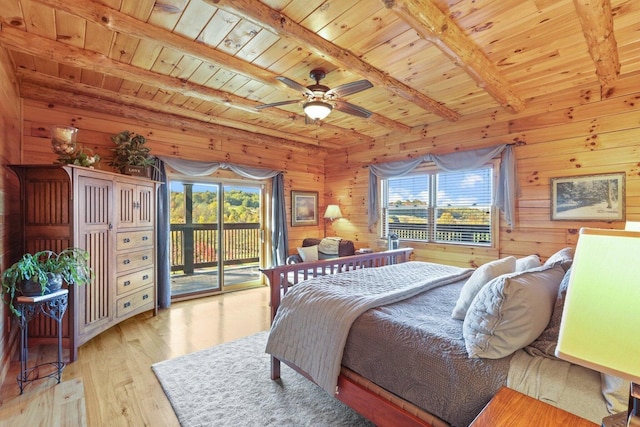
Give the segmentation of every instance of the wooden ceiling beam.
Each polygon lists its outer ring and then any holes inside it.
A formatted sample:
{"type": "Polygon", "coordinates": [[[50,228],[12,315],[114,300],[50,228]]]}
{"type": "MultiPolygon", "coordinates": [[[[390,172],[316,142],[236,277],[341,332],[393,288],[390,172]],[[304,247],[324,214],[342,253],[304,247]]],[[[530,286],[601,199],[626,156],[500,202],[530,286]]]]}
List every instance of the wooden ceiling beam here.
{"type": "MultiPolygon", "coordinates": [[[[117,10],[91,0],[76,0],[72,2],[65,0],[36,0],[41,4],[66,12],[102,26],[112,31],[155,42],[159,44],[182,52],[202,61],[213,64],[225,69],[270,86],[276,85],[300,96],[298,92],[276,79],[277,75],[269,71],[201,43],[190,40],[182,36],[136,19],[117,10]]],[[[368,120],[392,130],[409,133],[411,128],[401,123],[375,113],[368,120]]],[[[243,102],[244,98],[235,98],[229,93],[229,100],[223,104],[234,108],[236,104],[241,108],[247,108],[243,102]]],[[[290,116],[294,114],[277,108],[269,110],[266,114],[276,114],[290,116]]],[[[300,120],[304,120],[304,115],[297,115],[300,120]]],[[[263,105],[256,102],[251,109],[257,105],[263,105]]]]}
{"type": "MultiPolygon", "coordinates": [[[[113,110],[101,111],[102,101],[107,101],[115,103],[121,103],[126,106],[148,110],[147,116],[150,114],[161,115],[162,118],[155,121],[160,123],[166,119],[166,115],[196,120],[207,124],[208,133],[212,130],[212,125],[221,127],[214,129],[217,135],[221,133],[229,137],[242,137],[246,138],[247,132],[260,135],[265,135],[271,138],[278,138],[277,142],[288,140],[307,145],[321,146],[327,148],[337,148],[339,144],[321,142],[314,138],[298,136],[259,126],[214,116],[196,111],[186,109],[169,104],[163,104],[153,101],[119,93],[108,91],[92,86],[55,77],[34,71],[22,69],[17,69],[16,75],[21,83],[21,96],[33,99],[34,93],[30,88],[35,87],[51,89],[63,93],[69,93],[87,96],[99,101],[91,109],[98,112],[113,114],[113,110]]],[[[67,94],[62,100],[71,99],[67,94]]],[[[39,95],[38,100],[46,100],[39,95]]],[[[150,118],[145,116],[145,120],[150,118]]],[[[58,98],[49,98],[58,100],[58,98]]]]}
{"type": "Polygon", "coordinates": [[[426,110],[434,113],[450,121],[458,120],[459,114],[420,92],[390,77],[384,72],[363,61],[355,55],[348,51],[337,46],[311,31],[291,20],[286,16],[262,3],[254,0],[203,0],[208,3],[240,15],[263,26],[267,26],[275,33],[292,41],[301,46],[307,47],[328,60],[348,70],[366,77],[375,85],[386,89],[400,97],[426,110]]]}
{"type": "Polygon", "coordinates": [[[212,139],[225,140],[245,144],[250,142],[278,146],[285,146],[308,153],[325,153],[333,148],[314,146],[267,135],[257,135],[253,132],[230,128],[210,123],[202,120],[165,113],[152,112],[144,108],[125,104],[119,101],[102,100],[98,107],[95,97],[48,88],[44,88],[36,84],[25,82],[21,88],[21,93],[24,98],[54,104],[62,105],[81,110],[86,110],[166,126],[177,129],[185,129],[210,135],[212,139]]]}
{"type": "MultiPolygon", "coordinates": [[[[8,26],[3,26],[0,32],[0,45],[26,53],[70,66],[88,69],[103,73],[107,75],[159,88],[171,92],[175,92],[198,99],[227,106],[237,106],[249,111],[253,110],[262,103],[245,99],[226,92],[192,83],[176,78],[116,61],[101,54],[52,40],[8,26]]],[[[326,129],[334,132],[345,133],[354,138],[364,141],[372,141],[371,137],[361,134],[350,129],[346,129],[326,123],[322,123],[326,129]]],[[[290,122],[297,119],[302,127],[305,117],[279,109],[274,109],[268,113],[290,122]]],[[[238,122],[237,128],[243,128],[246,124],[238,122]]]]}
{"type": "Polygon", "coordinates": [[[454,64],[461,67],[469,75],[488,93],[506,109],[515,113],[522,111],[525,106],[524,102],[507,81],[502,76],[498,69],[484,54],[462,31],[455,22],[441,11],[429,0],[381,0],[386,7],[394,12],[420,34],[421,37],[437,46],[441,51],[451,59],[454,64]]]}
{"type": "Polygon", "coordinates": [[[619,60],[616,40],[614,34],[612,9],[610,0],[574,0],[574,4],[578,15],[587,44],[590,55],[595,64],[597,76],[601,85],[602,94],[606,96],[612,88],[620,73],[621,64],[619,60]]]}

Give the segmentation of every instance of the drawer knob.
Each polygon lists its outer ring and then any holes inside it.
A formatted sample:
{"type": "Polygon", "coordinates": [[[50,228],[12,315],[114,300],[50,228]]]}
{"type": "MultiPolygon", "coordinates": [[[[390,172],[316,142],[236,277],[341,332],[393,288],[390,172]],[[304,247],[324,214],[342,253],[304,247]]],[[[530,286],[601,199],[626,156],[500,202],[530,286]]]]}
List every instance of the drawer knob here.
{"type": "Polygon", "coordinates": [[[144,241],[146,241],[150,238],[147,236],[143,236],[142,239],[144,241]]]}
{"type": "Polygon", "coordinates": [[[146,294],[144,295],[143,295],[142,299],[145,300],[149,298],[149,296],[150,295],[146,294]]]}
{"type": "Polygon", "coordinates": [[[124,286],[128,286],[132,283],[128,280],[124,282],[124,286]]]}
{"type": "Polygon", "coordinates": [[[144,260],[147,260],[148,258],[149,257],[145,255],[141,258],[144,260]]]}
{"type": "Polygon", "coordinates": [[[123,264],[128,265],[126,264],[130,264],[131,261],[129,259],[125,259],[123,262],[123,264]]]}
{"type": "Polygon", "coordinates": [[[124,302],[124,308],[128,308],[131,304],[130,302],[126,302],[125,304],[124,302]]]}
{"type": "Polygon", "coordinates": [[[125,243],[130,243],[130,238],[124,238],[123,241],[125,243]]]}
{"type": "Polygon", "coordinates": [[[143,275],[143,280],[145,280],[149,278],[149,275],[145,275],[147,274],[143,275]]]}

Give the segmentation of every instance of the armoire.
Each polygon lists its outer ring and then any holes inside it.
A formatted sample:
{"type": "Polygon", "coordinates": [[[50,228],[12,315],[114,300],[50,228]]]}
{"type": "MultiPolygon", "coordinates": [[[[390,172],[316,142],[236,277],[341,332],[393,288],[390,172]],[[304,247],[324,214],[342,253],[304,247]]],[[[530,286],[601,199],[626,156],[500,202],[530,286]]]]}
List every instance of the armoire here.
{"type": "MultiPolygon", "coordinates": [[[[63,321],[63,345],[68,348],[70,362],[77,359],[78,347],[105,330],[130,317],[149,310],[157,315],[156,254],[156,205],[159,183],[147,178],[135,177],[73,165],[52,164],[48,165],[10,165],[20,180],[21,226],[21,247],[23,254],[47,249],[57,252],[68,247],[78,247],[88,251],[94,276],[90,284],[81,286],[70,286],[69,306],[63,321]]],[[[30,323],[29,330],[31,342],[52,341],[56,330],[51,319],[40,315],[30,323]]]]}

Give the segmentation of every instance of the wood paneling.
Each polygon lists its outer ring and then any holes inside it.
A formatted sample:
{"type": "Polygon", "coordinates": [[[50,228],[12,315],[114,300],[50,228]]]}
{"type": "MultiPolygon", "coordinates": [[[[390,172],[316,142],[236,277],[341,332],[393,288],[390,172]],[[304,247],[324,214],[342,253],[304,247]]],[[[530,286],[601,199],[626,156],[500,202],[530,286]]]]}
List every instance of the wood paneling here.
{"type": "Polygon", "coordinates": [[[549,179],[553,177],[621,172],[626,174],[626,208],[628,220],[638,220],[640,211],[640,149],[637,144],[640,139],[640,103],[630,101],[640,97],[639,88],[631,89],[638,76],[634,73],[621,75],[618,83],[620,90],[603,100],[592,99],[586,105],[578,101],[588,87],[569,89],[550,97],[533,100],[525,111],[516,115],[492,115],[487,113],[463,118],[454,125],[432,127],[422,138],[411,141],[407,136],[402,144],[395,144],[391,138],[379,140],[374,144],[356,146],[345,149],[326,165],[325,192],[328,202],[340,205],[345,218],[333,224],[339,234],[354,238],[360,246],[379,248],[384,247],[384,242],[377,238],[379,231],[367,229],[367,212],[368,170],[364,167],[372,161],[390,161],[432,153],[471,149],[487,146],[487,140],[482,133],[468,130],[490,127],[492,144],[517,141],[515,150],[521,194],[518,200],[516,225],[511,230],[501,221],[499,251],[481,251],[471,248],[457,248],[408,242],[402,244],[414,246],[416,258],[462,265],[477,265],[499,256],[511,255],[520,256],[536,253],[545,259],[561,248],[575,245],[579,227],[624,228],[624,223],[561,221],[550,221],[550,188],[549,179]],[[562,102],[553,108],[556,99],[574,100],[574,105],[562,102]],[[516,141],[514,129],[519,136],[516,141]]]}
{"type": "MultiPolygon", "coordinates": [[[[14,68],[6,49],[0,48],[0,161],[2,165],[20,162],[20,143],[22,130],[21,101],[19,96],[18,83],[14,73],[14,68]]],[[[21,245],[14,244],[19,240],[20,227],[19,208],[19,191],[17,177],[4,167],[0,177],[0,267],[2,271],[16,261],[22,251],[21,245]]],[[[0,304],[0,381],[4,381],[11,356],[17,348],[16,342],[17,328],[10,329],[10,323],[9,310],[7,304],[0,304]]],[[[15,10],[13,6],[6,6],[11,10],[15,10]]]]}

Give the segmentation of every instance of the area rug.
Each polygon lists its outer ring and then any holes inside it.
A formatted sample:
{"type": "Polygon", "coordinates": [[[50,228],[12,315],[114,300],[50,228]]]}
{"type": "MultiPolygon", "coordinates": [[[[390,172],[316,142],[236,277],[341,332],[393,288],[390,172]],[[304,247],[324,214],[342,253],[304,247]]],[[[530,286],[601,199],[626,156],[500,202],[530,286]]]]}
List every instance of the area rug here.
{"type": "Polygon", "coordinates": [[[368,421],[287,366],[282,366],[281,381],[270,380],[270,358],[264,351],[268,333],[262,332],[245,338],[154,364],[152,368],[160,382],[180,422],[183,427],[208,426],[308,426],[337,427],[374,426],[368,421]]]}

